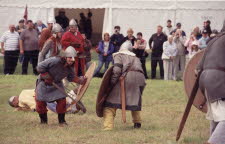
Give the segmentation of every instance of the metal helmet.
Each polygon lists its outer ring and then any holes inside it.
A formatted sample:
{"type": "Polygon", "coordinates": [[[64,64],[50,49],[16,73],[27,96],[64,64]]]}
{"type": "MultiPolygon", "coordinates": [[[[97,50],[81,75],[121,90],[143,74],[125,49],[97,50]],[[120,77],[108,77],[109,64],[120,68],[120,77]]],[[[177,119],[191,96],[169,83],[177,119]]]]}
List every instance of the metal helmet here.
{"type": "Polygon", "coordinates": [[[63,53],[63,57],[72,57],[73,58],[77,56],[77,53],[74,47],[70,46],[66,48],[66,49],[63,53]]]}
{"type": "Polygon", "coordinates": [[[63,30],[61,26],[57,23],[55,24],[54,25],[52,29],[52,33],[56,33],[63,32],[63,30]]]}
{"type": "Polygon", "coordinates": [[[10,106],[14,107],[13,102],[13,101],[16,96],[11,96],[8,101],[8,102],[10,106]]]}
{"type": "Polygon", "coordinates": [[[77,22],[73,19],[71,19],[69,23],[69,26],[77,26],[77,22]]]}
{"type": "Polygon", "coordinates": [[[121,45],[120,50],[127,50],[132,51],[133,47],[131,42],[128,40],[126,41],[121,45]]]}

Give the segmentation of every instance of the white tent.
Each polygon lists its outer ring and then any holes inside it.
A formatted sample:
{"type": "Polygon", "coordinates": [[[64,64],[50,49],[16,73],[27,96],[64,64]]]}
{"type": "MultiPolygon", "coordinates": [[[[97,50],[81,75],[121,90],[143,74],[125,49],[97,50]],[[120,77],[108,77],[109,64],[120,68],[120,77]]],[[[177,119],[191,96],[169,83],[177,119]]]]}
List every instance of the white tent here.
{"type": "MultiPolygon", "coordinates": [[[[126,30],[130,27],[134,29],[135,33],[138,32],[143,32],[144,38],[148,39],[156,30],[156,26],[160,24],[160,25],[165,26],[168,19],[172,19],[173,25],[178,22],[182,22],[182,28],[188,35],[193,28],[193,27],[198,26],[201,28],[204,20],[211,20],[211,24],[212,28],[220,30],[222,26],[222,23],[225,18],[225,0],[37,0],[39,1],[31,0],[0,0],[0,16],[1,20],[0,27],[0,35],[5,31],[6,31],[9,24],[17,24],[18,22],[23,16],[26,4],[28,7],[28,19],[32,19],[34,21],[41,19],[43,22],[47,22],[47,19],[55,16],[56,10],[60,8],[71,9],[94,9],[92,10],[102,9],[102,12],[98,12],[103,15],[102,18],[101,32],[108,32],[112,33],[114,25],[120,25],[122,29],[121,30],[122,34],[126,34],[126,30]]],[[[100,22],[97,19],[96,22],[100,22]]]]}

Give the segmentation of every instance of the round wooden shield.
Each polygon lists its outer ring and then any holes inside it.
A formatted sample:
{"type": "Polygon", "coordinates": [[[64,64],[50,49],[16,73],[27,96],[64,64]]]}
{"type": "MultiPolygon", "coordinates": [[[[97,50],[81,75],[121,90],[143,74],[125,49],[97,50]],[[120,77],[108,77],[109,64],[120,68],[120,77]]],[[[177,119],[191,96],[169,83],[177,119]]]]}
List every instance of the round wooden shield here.
{"type": "Polygon", "coordinates": [[[102,81],[98,92],[96,104],[96,113],[98,117],[103,117],[103,108],[104,102],[108,94],[107,90],[108,91],[109,90],[110,82],[111,77],[113,69],[113,66],[111,66],[105,73],[102,79],[102,81]]]}
{"type": "MultiPolygon", "coordinates": [[[[201,50],[201,51],[195,54],[190,60],[186,66],[184,73],[184,85],[185,91],[188,97],[190,97],[192,89],[194,85],[196,78],[195,74],[195,70],[199,62],[202,58],[204,54],[204,50],[201,50]]],[[[199,107],[202,103],[203,105],[204,99],[205,99],[203,94],[200,89],[199,89],[196,96],[194,101],[193,104],[196,108],[205,113],[207,112],[207,105],[205,104],[201,110],[199,107]]]]}
{"type": "Polygon", "coordinates": [[[91,80],[93,77],[94,72],[96,67],[96,63],[94,61],[90,66],[85,74],[86,78],[87,76],[87,81],[84,85],[80,85],[78,88],[77,96],[75,100],[76,102],[80,101],[87,89],[91,81],[91,80]]]}

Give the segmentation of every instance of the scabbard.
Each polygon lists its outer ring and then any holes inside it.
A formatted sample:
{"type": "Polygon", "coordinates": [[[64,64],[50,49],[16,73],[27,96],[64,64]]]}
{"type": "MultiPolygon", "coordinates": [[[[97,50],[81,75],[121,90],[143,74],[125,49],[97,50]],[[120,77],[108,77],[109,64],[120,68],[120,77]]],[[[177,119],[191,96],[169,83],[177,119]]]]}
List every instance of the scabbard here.
{"type": "Polygon", "coordinates": [[[120,77],[120,90],[121,100],[122,114],[122,120],[125,124],[126,122],[126,98],[125,83],[125,77],[120,77]]]}

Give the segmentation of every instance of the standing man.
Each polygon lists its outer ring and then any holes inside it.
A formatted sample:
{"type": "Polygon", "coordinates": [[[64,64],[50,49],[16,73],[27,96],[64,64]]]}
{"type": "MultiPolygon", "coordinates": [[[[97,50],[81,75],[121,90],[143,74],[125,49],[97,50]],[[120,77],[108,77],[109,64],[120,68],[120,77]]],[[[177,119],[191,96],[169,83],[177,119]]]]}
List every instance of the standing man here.
{"type": "Polygon", "coordinates": [[[86,22],[86,33],[87,39],[89,39],[90,40],[92,36],[92,30],[93,32],[92,27],[92,19],[91,21],[92,13],[90,12],[88,12],[88,14],[86,22]]]}
{"type": "Polygon", "coordinates": [[[39,50],[41,51],[44,45],[44,44],[48,38],[49,39],[52,35],[52,29],[55,22],[55,20],[53,19],[49,19],[47,24],[47,28],[44,28],[41,32],[39,40],[39,50]]]}
{"type": "Polygon", "coordinates": [[[86,34],[87,25],[86,21],[87,22],[85,15],[83,14],[85,13],[80,13],[80,19],[79,24],[80,28],[79,31],[84,31],[86,34]]]}
{"type": "Polygon", "coordinates": [[[162,31],[163,27],[159,25],[157,28],[157,33],[153,34],[149,40],[149,46],[152,51],[151,60],[151,70],[152,68],[151,74],[151,78],[154,79],[156,78],[156,73],[157,63],[159,63],[160,71],[160,75],[161,79],[164,79],[164,72],[163,65],[163,61],[161,57],[162,57],[163,49],[163,44],[166,40],[167,42],[167,37],[162,31]],[[152,45],[153,42],[153,47],[152,45]]]}
{"type": "Polygon", "coordinates": [[[65,51],[63,55],[63,57],[53,57],[46,60],[40,63],[37,67],[37,69],[40,74],[40,75],[37,82],[36,91],[36,110],[39,114],[40,120],[41,120],[41,124],[47,124],[48,121],[47,116],[47,107],[46,109],[47,103],[45,102],[51,102],[56,101],[57,103],[56,110],[58,114],[58,118],[59,124],[63,125],[67,125],[66,120],[65,122],[66,104],[66,95],[61,91],[64,91],[64,87],[62,81],[65,77],[66,77],[68,81],[73,82],[80,84],[85,84],[86,80],[88,80],[84,77],[80,77],[82,78],[75,77],[74,67],[74,63],[75,59],[77,53],[73,47],[69,46],[65,51]],[[54,83],[60,88],[58,88],[53,85],[53,81],[54,83]]]}
{"type": "Polygon", "coordinates": [[[47,25],[43,24],[44,23],[40,20],[38,20],[35,24],[35,29],[37,30],[38,34],[39,35],[40,35],[43,29],[47,27],[45,26],[47,25]]]}
{"type": "MultiPolygon", "coordinates": [[[[177,29],[181,29],[181,25],[182,27],[181,23],[177,23],[176,25],[176,29],[175,29],[169,34],[173,35],[176,31],[177,29]]],[[[186,34],[182,29],[182,36],[186,36],[186,34]]]]}
{"type": "Polygon", "coordinates": [[[65,32],[66,30],[66,29],[69,25],[69,20],[66,16],[65,10],[64,9],[60,9],[58,14],[59,15],[55,17],[56,23],[60,24],[61,26],[64,30],[65,32]]]}
{"type": "Polygon", "coordinates": [[[199,48],[201,49],[205,49],[207,47],[207,43],[209,39],[209,37],[207,32],[208,31],[204,29],[202,32],[202,36],[199,40],[199,48]]]}
{"type": "Polygon", "coordinates": [[[209,20],[205,21],[205,25],[204,29],[206,30],[209,37],[210,37],[211,33],[212,34],[211,26],[211,22],[212,21],[209,20]]]}
{"type": "Polygon", "coordinates": [[[85,34],[86,33],[82,33],[82,37],[84,38],[84,43],[85,57],[86,57],[85,59],[86,67],[86,71],[88,69],[91,64],[91,54],[92,44],[90,40],[88,40],[85,34]]]}
{"type": "Polygon", "coordinates": [[[114,53],[119,51],[121,45],[124,38],[123,34],[120,33],[120,26],[115,26],[114,29],[114,33],[111,37],[111,39],[110,37],[112,44],[113,42],[114,48],[114,53]]]}
{"type": "Polygon", "coordinates": [[[148,78],[147,73],[146,67],[145,62],[146,64],[146,58],[148,54],[147,54],[145,50],[146,50],[147,43],[146,40],[143,39],[143,36],[141,32],[138,32],[137,35],[137,40],[134,47],[133,51],[140,60],[142,64],[142,68],[146,79],[148,78]]]}
{"type": "Polygon", "coordinates": [[[209,42],[206,49],[205,50],[203,57],[199,63],[197,69],[196,74],[201,76],[200,77],[199,82],[199,87],[206,98],[207,107],[208,111],[207,109],[206,119],[210,120],[210,137],[208,141],[208,143],[213,144],[224,144],[225,142],[225,114],[224,116],[225,110],[225,84],[224,80],[225,76],[225,62],[224,64],[225,58],[225,20],[224,23],[223,29],[215,38],[210,41],[209,42]]]}
{"type": "Polygon", "coordinates": [[[28,64],[30,60],[31,60],[33,68],[33,72],[36,76],[38,74],[36,68],[38,61],[39,48],[38,45],[38,34],[36,30],[34,29],[34,25],[32,21],[33,20],[28,20],[27,23],[27,29],[23,31],[22,32],[20,36],[20,53],[23,54],[24,54],[24,59],[22,65],[22,74],[25,74],[26,76],[28,69],[28,64]]]}
{"type": "Polygon", "coordinates": [[[173,30],[172,24],[170,23],[172,23],[171,20],[167,20],[167,25],[164,31],[164,35],[165,33],[168,37],[170,34],[173,30]]]}
{"type": "Polygon", "coordinates": [[[64,50],[69,46],[70,46],[74,47],[77,52],[77,55],[75,59],[76,59],[75,64],[75,71],[77,76],[84,76],[85,72],[85,59],[84,44],[84,40],[81,34],[78,30],[77,24],[75,20],[73,19],[72,19],[69,24],[69,31],[66,32],[62,37],[61,43],[64,50]]]}
{"type": "Polygon", "coordinates": [[[18,22],[20,23],[17,25],[15,30],[20,34],[21,34],[21,32],[25,29],[26,29],[25,25],[24,22],[25,24],[24,19],[22,19],[18,22]]]}
{"type": "Polygon", "coordinates": [[[13,74],[15,71],[17,65],[19,54],[19,35],[15,30],[15,25],[9,25],[9,31],[5,32],[2,36],[0,40],[1,44],[1,52],[4,56],[4,74],[13,74]]]}
{"type": "Polygon", "coordinates": [[[127,110],[131,111],[132,119],[133,117],[134,128],[141,128],[141,120],[142,98],[142,93],[146,84],[145,83],[145,77],[142,69],[140,60],[138,59],[132,51],[133,47],[130,41],[127,41],[123,43],[119,52],[113,54],[114,61],[115,63],[113,69],[112,76],[111,74],[110,86],[112,86],[112,90],[109,92],[107,97],[104,103],[103,115],[104,121],[104,130],[112,130],[114,127],[114,119],[116,115],[116,110],[122,108],[121,97],[121,91],[125,91],[126,95],[125,96],[126,110],[127,110]],[[120,83],[120,79],[125,73],[125,82],[124,80],[125,88],[121,90],[120,83]]]}
{"type": "Polygon", "coordinates": [[[173,80],[176,80],[181,79],[182,81],[183,73],[185,68],[186,62],[185,52],[186,50],[184,45],[186,41],[186,37],[184,36],[182,36],[182,31],[181,29],[177,29],[175,33],[174,40],[174,41],[176,45],[176,47],[178,51],[176,56],[175,57],[174,61],[173,76],[173,80]],[[180,70],[180,75],[179,73],[180,70]]]}

